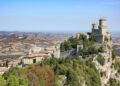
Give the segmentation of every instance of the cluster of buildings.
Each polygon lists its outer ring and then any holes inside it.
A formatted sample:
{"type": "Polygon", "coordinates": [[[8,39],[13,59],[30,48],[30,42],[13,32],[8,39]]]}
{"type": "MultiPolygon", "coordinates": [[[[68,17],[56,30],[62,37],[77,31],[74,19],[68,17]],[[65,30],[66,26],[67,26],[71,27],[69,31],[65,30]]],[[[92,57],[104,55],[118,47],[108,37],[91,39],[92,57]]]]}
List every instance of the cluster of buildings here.
{"type": "Polygon", "coordinates": [[[39,62],[44,59],[47,58],[53,57],[58,58],[60,58],[60,45],[55,45],[57,46],[42,47],[32,47],[34,48],[30,49],[29,54],[22,59],[22,61],[24,65],[31,64],[39,62]]]}
{"type": "Polygon", "coordinates": [[[21,59],[19,59],[23,57],[21,56],[16,59],[8,59],[0,60],[0,74],[2,74],[7,71],[12,67],[15,67],[20,65],[21,63],[21,59]]]}
{"type": "Polygon", "coordinates": [[[59,58],[60,58],[60,45],[58,44],[59,45],[44,47],[39,47],[35,46],[30,49],[28,54],[27,55],[19,56],[16,58],[6,59],[0,60],[0,74],[2,74],[7,71],[12,67],[17,67],[15,66],[19,67],[23,67],[27,65],[36,63],[40,62],[44,59],[52,57],[59,58]]]}

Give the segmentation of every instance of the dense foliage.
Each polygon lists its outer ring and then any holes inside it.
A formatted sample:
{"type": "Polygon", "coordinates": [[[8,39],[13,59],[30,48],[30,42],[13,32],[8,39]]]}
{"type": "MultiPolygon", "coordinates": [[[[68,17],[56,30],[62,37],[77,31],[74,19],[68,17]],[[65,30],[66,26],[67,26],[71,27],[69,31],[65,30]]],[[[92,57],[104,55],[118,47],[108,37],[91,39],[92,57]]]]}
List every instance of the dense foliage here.
{"type": "Polygon", "coordinates": [[[3,77],[1,75],[0,77],[0,86],[5,86],[5,81],[3,77]]]}
{"type": "Polygon", "coordinates": [[[62,43],[61,44],[60,48],[61,52],[67,51],[72,49],[76,49],[78,43],[79,45],[80,41],[80,40],[73,37],[71,37],[66,41],[65,41],[62,43]]]}
{"type": "Polygon", "coordinates": [[[83,47],[82,51],[81,49],[81,54],[85,54],[83,55],[90,54],[97,54],[99,50],[101,52],[102,52],[102,48],[99,49],[95,48],[97,47],[93,45],[96,43],[96,42],[91,39],[93,38],[86,39],[86,36],[82,34],[81,34],[79,38],[79,39],[74,37],[70,37],[67,41],[65,41],[62,43],[61,44],[60,48],[61,52],[68,51],[74,49],[78,48],[77,47],[77,45],[82,45],[83,47]]]}
{"type": "Polygon", "coordinates": [[[100,76],[98,71],[95,66],[95,65],[91,60],[85,61],[84,61],[80,58],[70,59],[72,58],[65,58],[57,59],[53,57],[54,58],[45,59],[43,62],[32,65],[29,66],[23,69],[19,68],[14,68],[10,69],[7,73],[5,73],[2,78],[2,75],[0,78],[0,86],[64,86],[62,85],[71,86],[82,86],[84,82],[88,85],[86,86],[101,86],[100,76]]]}
{"type": "Polygon", "coordinates": [[[102,55],[98,55],[97,60],[101,65],[104,65],[105,61],[104,57],[102,55]]]}

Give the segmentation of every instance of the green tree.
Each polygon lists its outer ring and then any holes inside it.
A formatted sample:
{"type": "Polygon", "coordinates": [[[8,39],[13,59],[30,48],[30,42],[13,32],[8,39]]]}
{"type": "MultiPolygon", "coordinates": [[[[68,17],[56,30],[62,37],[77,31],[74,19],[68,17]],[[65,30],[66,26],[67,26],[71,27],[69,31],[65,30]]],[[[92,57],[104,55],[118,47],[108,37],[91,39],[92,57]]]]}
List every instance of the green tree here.
{"type": "Polygon", "coordinates": [[[55,85],[56,86],[63,86],[63,84],[61,80],[56,80],[55,85]]]}
{"type": "Polygon", "coordinates": [[[61,52],[64,52],[65,50],[64,43],[61,43],[60,48],[61,52]]]}
{"type": "Polygon", "coordinates": [[[95,64],[90,60],[89,59],[86,63],[86,65],[89,67],[85,68],[85,77],[87,86],[101,86],[100,74],[99,73],[97,69],[96,68],[95,64]]]}
{"type": "Polygon", "coordinates": [[[64,45],[66,51],[71,49],[71,45],[70,41],[66,41],[65,40],[64,45]]]}
{"type": "Polygon", "coordinates": [[[68,85],[73,86],[79,86],[80,85],[78,77],[76,72],[72,70],[68,70],[70,71],[67,71],[67,76],[66,74],[67,78],[67,81],[68,85]]]}
{"type": "Polygon", "coordinates": [[[5,82],[4,78],[0,75],[0,86],[5,86],[5,82]]]}
{"type": "Polygon", "coordinates": [[[8,78],[7,81],[7,86],[28,86],[28,83],[23,79],[11,74],[8,78]]]}

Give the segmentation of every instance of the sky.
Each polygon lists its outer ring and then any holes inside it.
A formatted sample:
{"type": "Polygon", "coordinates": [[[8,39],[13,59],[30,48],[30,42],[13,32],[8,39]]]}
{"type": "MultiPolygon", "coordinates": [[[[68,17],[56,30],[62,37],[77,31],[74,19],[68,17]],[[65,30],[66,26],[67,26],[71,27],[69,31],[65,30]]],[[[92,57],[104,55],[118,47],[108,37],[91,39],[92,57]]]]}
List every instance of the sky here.
{"type": "Polygon", "coordinates": [[[20,31],[25,32],[23,31],[44,32],[66,32],[85,31],[91,31],[91,24],[93,23],[97,23],[98,25],[98,21],[101,17],[105,17],[107,20],[108,29],[111,31],[120,31],[120,0],[0,0],[0,31],[20,31]]]}

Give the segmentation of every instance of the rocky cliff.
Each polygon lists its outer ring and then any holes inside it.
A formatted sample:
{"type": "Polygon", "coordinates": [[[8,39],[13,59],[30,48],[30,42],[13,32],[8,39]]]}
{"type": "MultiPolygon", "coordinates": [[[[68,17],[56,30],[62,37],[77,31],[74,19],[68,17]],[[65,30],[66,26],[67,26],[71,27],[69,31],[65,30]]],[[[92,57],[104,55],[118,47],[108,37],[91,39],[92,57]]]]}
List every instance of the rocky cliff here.
{"type": "Polygon", "coordinates": [[[103,49],[104,51],[103,52],[99,52],[93,59],[94,64],[95,62],[96,67],[99,71],[101,77],[99,78],[101,78],[101,82],[102,86],[112,86],[110,81],[111,79],[115,79],[119,84],[120,78],[120,73],[119,75],[118,70],[115,70],[114,66],[116,57],[114,58],[113,59],[113,54],[112,43],[110,42],[106,42],[101,45],[105,48],[103,49]]]}

